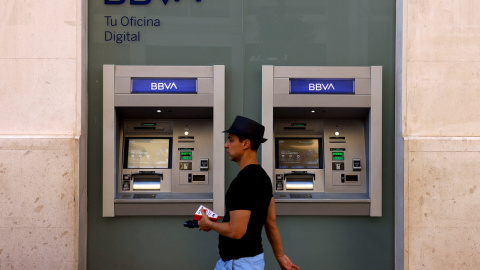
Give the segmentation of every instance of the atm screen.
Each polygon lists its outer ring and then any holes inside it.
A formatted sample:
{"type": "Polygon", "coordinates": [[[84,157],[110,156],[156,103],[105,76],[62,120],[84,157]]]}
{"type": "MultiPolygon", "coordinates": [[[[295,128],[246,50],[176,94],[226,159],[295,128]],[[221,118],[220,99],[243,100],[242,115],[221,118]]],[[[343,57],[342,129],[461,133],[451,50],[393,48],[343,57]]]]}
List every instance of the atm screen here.
{"type": "Polygon", "coordinates": [[[125,147],[124,168],[171,168],[171,138],[125,138],[125,147]]]}
{"type": "Polygon", "coordinates": [[[323,169],[323,160],[321,148],[322,140],[319,138],[276,138],[276,148],[275,163],[277,169],[323,169]]]}

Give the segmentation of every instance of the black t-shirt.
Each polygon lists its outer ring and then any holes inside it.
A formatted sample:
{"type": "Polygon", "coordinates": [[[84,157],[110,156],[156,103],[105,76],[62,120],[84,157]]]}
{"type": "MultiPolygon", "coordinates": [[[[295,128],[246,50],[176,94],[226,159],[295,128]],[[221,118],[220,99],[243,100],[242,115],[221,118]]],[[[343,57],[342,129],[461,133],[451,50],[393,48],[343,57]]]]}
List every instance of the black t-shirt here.
{"type": "Polygon", "coordinates": [[[232,182],[226,193],[225,199],[226,213],[222,221],[227,223],[230,219],[230,211],[239,210],[249,210],[251,213],[246,233],[241,239],[234,239],[219,235],[219,245],[220,257],[225,261],[238,258],[255,256],[263,252],[261,235],[262,229],[266,221],[269,204],[272,197],[272,185],[269,177],[261,166],[257,164],[251,164],[242,169],[237,176],[232,182]]]}

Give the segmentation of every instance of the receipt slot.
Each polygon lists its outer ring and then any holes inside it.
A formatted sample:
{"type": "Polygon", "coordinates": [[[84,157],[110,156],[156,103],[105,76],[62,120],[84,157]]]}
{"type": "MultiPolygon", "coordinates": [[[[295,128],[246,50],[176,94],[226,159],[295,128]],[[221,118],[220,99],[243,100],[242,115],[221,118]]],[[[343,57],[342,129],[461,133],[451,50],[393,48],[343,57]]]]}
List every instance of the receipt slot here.
{"type": "Polygon", "coordinates": [[[262,164],[274,183],[274,194],[277,204],[277,214],[284,215],[351,215],[382,216],[382,68],[377,66],[365,67],[328,67],[284,66],[262,66],[262,121],[265,127],[266,137],[272,139],[262,145],[262,164]]]}
{"type": "Polygon", "coordinates": [[[191,215],[201,204],[219,213],[223,213],[224,177],[224,112],[225,66],[137,66],[103,65],[103,217],[142,215],[191,215]]]}

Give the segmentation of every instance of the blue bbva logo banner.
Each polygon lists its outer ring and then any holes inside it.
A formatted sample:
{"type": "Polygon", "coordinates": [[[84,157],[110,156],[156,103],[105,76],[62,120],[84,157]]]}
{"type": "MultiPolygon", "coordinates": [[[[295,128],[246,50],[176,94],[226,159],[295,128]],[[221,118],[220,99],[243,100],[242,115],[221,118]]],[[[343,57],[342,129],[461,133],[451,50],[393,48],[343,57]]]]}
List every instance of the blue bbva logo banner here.
{"type": "MultiPolygon", "coordinates": [[[[146,5],[150,3],[152,1],[150,0],[129,0],[130,5],[146,5]]],[[[127,1],[125,0],[104,0],[105,5],[118,5],[123,4],[127,1]]],[[[165,6],[170,1],[168,0],[162,0],[165,6]]],[[[179,2],[181,0],[174,0],[175,2],[179,2]]],[[[196,2],[201,2],[201,0],[196,0],[196,2]]]]}
{"type": "Polygon", "coordinates": [[[193,94],[197,93],[197,79],[180,79],[146,78],[132,78],[131,83],[131,93],[137,93],[160,94],[193,94]]]}
{"type": "Polygon", "coordinates": [[[290,79],[290,94],[355,94],[355,79],[290,79]]]}

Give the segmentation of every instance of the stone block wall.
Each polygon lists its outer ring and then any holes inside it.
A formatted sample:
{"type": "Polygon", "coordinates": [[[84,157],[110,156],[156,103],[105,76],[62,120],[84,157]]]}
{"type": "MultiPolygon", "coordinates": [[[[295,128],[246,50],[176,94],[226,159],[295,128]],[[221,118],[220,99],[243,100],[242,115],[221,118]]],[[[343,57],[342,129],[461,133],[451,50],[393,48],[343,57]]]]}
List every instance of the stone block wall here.
{"type": "Polygon", "coordinates": [[[458,1],[450,0],[434,0],[422,1],[404,0],[403,35],[404,52],[403,125],[403,136],[405,140],[405,194],[404,198],[405,228],[405,269],[480,269],[480,236],[477,232],[480,228],[480,215],[476,209],[480,204],[480,136],[480,18],[476,12],[480,7],[480,2],[473,0],[458,1]]]}
{"type": "Polygon", "coordinates": [[[86,239],[86,170],[85,165],[86,137],[86,5],[86,1],[77,0],[25,1],[5,0],[0,2],[0,186],[0,262],[0,269],[85,269],[86,239]]]}

